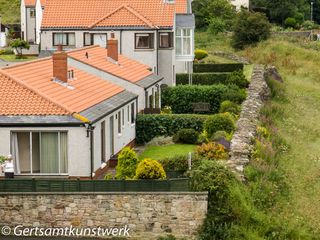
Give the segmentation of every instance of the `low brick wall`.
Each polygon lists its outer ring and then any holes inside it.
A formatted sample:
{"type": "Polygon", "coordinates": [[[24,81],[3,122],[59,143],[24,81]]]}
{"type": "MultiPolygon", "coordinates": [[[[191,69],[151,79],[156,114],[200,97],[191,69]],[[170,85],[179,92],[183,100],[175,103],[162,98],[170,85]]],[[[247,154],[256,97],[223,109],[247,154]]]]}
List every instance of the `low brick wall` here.
{"type": "Polygon", "coordinates": [[[193,193],[187,192],[185,193],[86,193],[81,194],[77,193],[52,194],[48,193],[34,194],[23,194],[19,193],[13,194],[0,194],[0,226],[9,226],[14,227],[18,225],[40,227],[68,227],[71,225],[75,227],[124,227],[126,224],[130,229],[130,239],[145,239],[151,240],[168,234],[172,234],[178,237],[185,237],[188,239],[193,239],[197,231],[202,224],[206,216],[207,210],[207,193],[193,193]]]}
{"type": "Polygon", "coordinates": [[[242,110],[239,118],[237,122],[237,129],[234,134],[231,143],[230,155],[230,159],[227,163],[242,179],[243,175],[243,171],[244,167],[250,160],[251,153],[253,146],[253,139],[256,134],[256,129],[258,124],[258,120],[260,113],[260,111],[263,106],[265,101],[270,95],[270,91],[265,78],[265,71],[264,66],[260,65],[255,65],[253,71],[251,81],[248,89],[247,98],[242,105],[242,110]]]}

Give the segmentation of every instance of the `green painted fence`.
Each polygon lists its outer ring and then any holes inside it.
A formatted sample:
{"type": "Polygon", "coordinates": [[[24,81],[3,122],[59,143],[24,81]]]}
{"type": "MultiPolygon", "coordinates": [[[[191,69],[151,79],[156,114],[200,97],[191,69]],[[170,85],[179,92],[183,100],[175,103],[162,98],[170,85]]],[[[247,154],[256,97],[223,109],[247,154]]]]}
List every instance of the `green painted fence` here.
{"type": "Polygon", "coordinates": [[[36,192],[102,192],[182,192],[189,191],[189,179],[185,178],[181,178],[179,179],[157,180],[86,180],[57,180],[49,179],[51,180],[35,179],[8,179],[0,180],[0,193],[15,192],[27,192],[31,193],[36,192]]]}

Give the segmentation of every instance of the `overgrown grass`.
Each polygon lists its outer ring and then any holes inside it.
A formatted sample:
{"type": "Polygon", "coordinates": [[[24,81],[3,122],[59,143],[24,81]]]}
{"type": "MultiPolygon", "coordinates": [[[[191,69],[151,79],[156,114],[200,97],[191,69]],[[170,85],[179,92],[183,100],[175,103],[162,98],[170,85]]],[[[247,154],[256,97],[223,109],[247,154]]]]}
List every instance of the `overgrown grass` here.
{"type": "Polygon", "coordinates": [[[4,23],[6,24],[11,23],[19,23],[20,21],[20,0],[0,0],[0,14],[2,17],[3,24],[4,23]]]}
{"type": "Polygon", "coordinates": [[[172,145],[160,146],[148,146],[145,150],[144,152],[139,155],[139,159],[150,158],[157,160],[159,160],[177,155],[182,155],[186,154],[186,155],[190,152],[194,152],[196,147],[195,145],[183,144],[170,144],[172,145]]]}
{"type": "Polygon", "coordinates": [[[307,47],[299,41],[282,38],[273,38],[254,47],[249,48],[242,52],[243,55],[258,63],[275,65],[280,71],[285,80],[285,89],[286,101],[280,98],[273,98],[271,105],[264,108],[263,114],[270,117],[275,123],[274,127],[289,147],[286,152],[278,161],[276,167],[284,172],[279,175],[284,176],[290,189],[290,195],[286,198],[276,200],[271,212],[277,215],[281,218],[295,225],[297,229],[307,229],[316,240],[320,231],[320,183],[319,179],[320,173],[320,121],[320,67],[319,69],[320,56],[319,51],[307,47]]]}

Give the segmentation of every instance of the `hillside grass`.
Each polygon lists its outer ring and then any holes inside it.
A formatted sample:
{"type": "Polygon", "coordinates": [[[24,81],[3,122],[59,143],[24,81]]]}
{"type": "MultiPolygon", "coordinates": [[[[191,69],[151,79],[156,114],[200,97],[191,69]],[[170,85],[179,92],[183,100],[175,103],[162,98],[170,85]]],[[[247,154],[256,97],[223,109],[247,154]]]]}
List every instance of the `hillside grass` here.
{"type": "Polygon", "coordinates": [[[5,24],[20,23],[20,0],[0,0],[0,14],[2,18],[2,22],[5,24]]]}
{"type": "Polygon", "coordinates": [[[320,51],[309,49],[308,44],[291,41],[281,38],[273,38],[256,46],[247,49],[240,53],[256,63],[275,65],[283,76],[285,81],[285,88],[287,101],[279,102],[273,100],[273,104],[279,108],[282,113],[278,116],[274,116],[275,121],[280,134],[285,140],[289,147],[287,153],[283,156],[279,162],[279,167],[283,169],[288,183],[290,187],[290,196],[282,201],[279,201],[273,211],[282,218],[293,222],[298,227],[310,229],[310,232],[315,234],[320,232],[320,120],[320,70],[319,66],[320,58],[320,51]]]}

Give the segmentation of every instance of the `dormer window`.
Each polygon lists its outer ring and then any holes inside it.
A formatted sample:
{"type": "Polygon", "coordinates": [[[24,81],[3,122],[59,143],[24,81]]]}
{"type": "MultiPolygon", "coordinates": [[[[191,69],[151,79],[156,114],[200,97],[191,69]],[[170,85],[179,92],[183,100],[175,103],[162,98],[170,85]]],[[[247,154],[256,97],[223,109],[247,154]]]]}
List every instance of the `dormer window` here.
{"type": "Polygon", "coordinates": [[[175,0],[164,0],[164,2],[170,4],[174,4],[175,2],[175,0]]]}
{"type": "Polygon", "coordinates": [[[36,10],[33,8],[31,8],[30,11],[30,16],[31,18],[35,18],[36,16],[36,10]]]}

